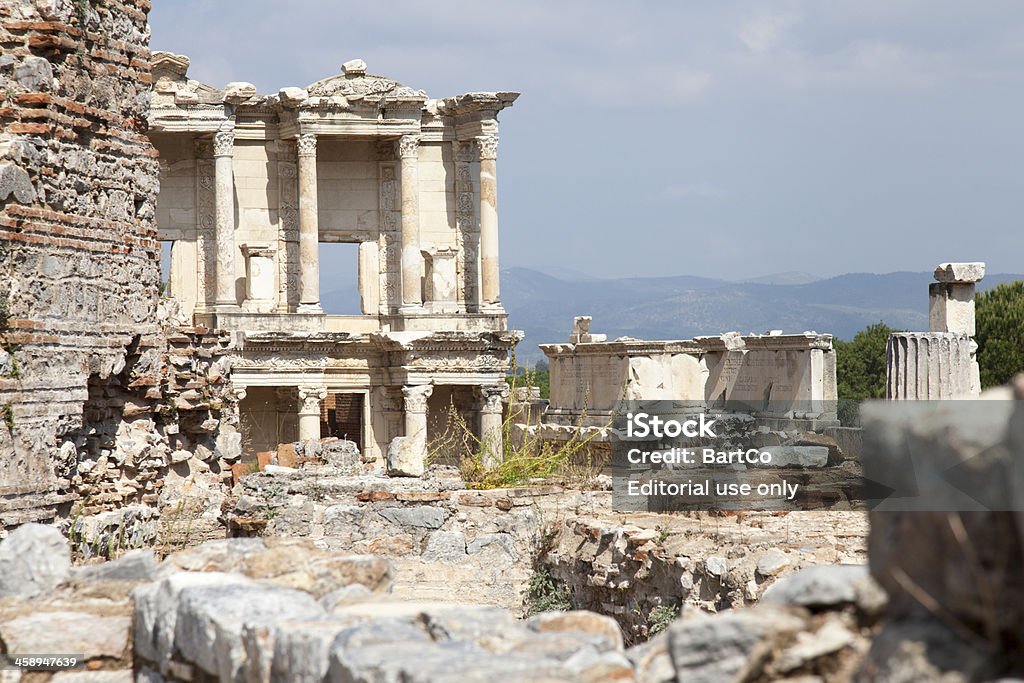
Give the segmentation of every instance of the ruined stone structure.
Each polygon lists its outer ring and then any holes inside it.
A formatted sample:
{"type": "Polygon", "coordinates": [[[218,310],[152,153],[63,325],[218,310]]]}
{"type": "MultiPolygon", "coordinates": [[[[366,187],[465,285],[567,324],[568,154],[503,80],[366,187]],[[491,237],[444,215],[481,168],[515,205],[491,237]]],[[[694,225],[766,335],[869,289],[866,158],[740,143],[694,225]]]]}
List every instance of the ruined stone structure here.
{"type": "Polygon", "coordinates": [[[0,120],[0,302],[3,345],[0,384],[0,526],[67,513],[77,501],[79,513],[159,501],[166,482],[200,474],[218,483],[237,446],[226,376],[228,362],[221,359],[225,339],[200,328],[172,332],[161,321],[158,306],[158,241],[154,222],[158,176],[157,153],[145,133],[150,85],[148,0],[97,2],[3,0],[0,4],[0,120]]]}
{"type": "Polygon", "coordinates": [[[582,417],[587,427],[607,423],[619,401],[654,401],[661,400],[691,402],[697,407],[728,407],[749,409],[756,417],[824,421],[836,419],[836,367],[831,335],[812,333],[784,335],[775,334],[742,336],[736,333],[676,341],[647,341],[625,338],[610,341],[589,332],[589,318],[577,319],[569,343],[540,345],[549,361],[551,376],[551,401],[543,419],[551,424],[574,425],[582,417]]]}
{"type": "Polygon", "coordinates": [[[976,283],[984,278],[985,263],[944,263],[936,267],[934,274],[936,281],[929,288],[929,332],[892,332],[887,345],[887,378],[886,397],[893,399],[949,399],[974,397],[980,394],[980,370],[976,359],[977,345],[973,338],[975,331],[975,307],[974,296],[976,283]]]}
{"type": "Polygon", "coordinates": [[[157,211],[160,239],[172,242],[169,295],[179,303],[181,319],[232,332],[236,345],[232,382],[244,396],[240,410],[249,454],[276,448],[279,443],[338,435],[355,441],[369,462],[387,454],[390,474],[422,475],[425,441],[451,405],[484,435],[500,423],[508,354],[520,336],[509,330],[499,295],[496,196],[497,114],[516,100],[517,92],[473,93],[438,100],[388,78],[371,75],[361,60],[346,62],[341,72],[304,88],[288,87],[273,95],[259,95],[249,83],[232,83],[219,90],[187,78],[188,58],[168,53],[155,53],[151,138],[160,153],[161,188],[157,211]],[[320,286],[337,278],[358,278],[362,315],[326,315],[321,307],[320,286]],[[358,243],[358,273],[325,273],[318,268],[321,243],[358,243]]]}

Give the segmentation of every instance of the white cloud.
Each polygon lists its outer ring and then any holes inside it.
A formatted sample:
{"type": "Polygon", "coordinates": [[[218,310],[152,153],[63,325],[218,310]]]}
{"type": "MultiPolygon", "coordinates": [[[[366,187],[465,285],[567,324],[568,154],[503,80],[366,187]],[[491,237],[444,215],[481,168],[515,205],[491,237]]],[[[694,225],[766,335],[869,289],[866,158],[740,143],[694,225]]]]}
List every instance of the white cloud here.
{"type": "Polygon", "coordinates": [[[779,46],[787,30],[800,21],[798,16],[790,14],[759,14],[746,20],[739,28],[738,37],[749,50],[755,53],[763,53],[773,50],[779,46]]]}

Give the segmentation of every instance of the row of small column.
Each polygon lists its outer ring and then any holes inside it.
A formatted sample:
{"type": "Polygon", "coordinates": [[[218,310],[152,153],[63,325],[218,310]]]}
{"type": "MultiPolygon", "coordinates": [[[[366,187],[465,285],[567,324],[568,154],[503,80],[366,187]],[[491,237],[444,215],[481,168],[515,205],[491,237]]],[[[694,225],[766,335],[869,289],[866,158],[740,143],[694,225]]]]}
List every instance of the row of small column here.
{"type": "MultiPolygon", "coordinates": [[[[297,137],[298,174],[299,256],[300,261],[299,312],[320,313],[318,197],[317,186],[317,135],[307,133],[297,137]]],[[[418,184],[419,135],[404,135],[397,140],[396,149],[400,162],[401,216],[401,271],[402,313],[414,313],[423,309],[421,283],[425,264],[421,253],[418,184]]],[[[237,306],[235,291],[234,188],[232,166],[234,135],[233,125],[226,125],[214,134],[216,286],[214,300],[217,310],[234,310],[237,306]]],[[[485,309],[499,307],[499,276],[496,160],[498,140],[496,135],[475,137],[480,159],[480,217],[481,295],[485,309]]]]}
{"type": "MultiPolygon", "coordinates": [[[[415,385],[402,388],[404,417],[404,437],[412,447],[413,462],[403,464],[402,473],[422,474],[425,467],[427,426],[427,403],[433,391],[433,385],[415,385]]],[[[509,392],[507,385],[498,384],[478,387],[480,426],[480,438],[485,447],[484,458],[485,465],[490,466],[501,461],[504,446],[502,437],[503,403],[509,392]]],[[[297,388],[299,400],[298,421],[299,440],[320,439],[321,404],[328,394],[327,388],[319,385],[302,385],[297,388]]]]}

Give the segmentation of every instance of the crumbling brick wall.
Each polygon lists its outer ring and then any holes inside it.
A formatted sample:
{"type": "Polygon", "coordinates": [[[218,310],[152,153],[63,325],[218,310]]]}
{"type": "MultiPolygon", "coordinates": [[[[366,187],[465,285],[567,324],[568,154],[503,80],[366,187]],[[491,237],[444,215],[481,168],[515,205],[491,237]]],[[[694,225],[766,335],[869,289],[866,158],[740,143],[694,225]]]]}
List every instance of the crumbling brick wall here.
{"type": "MultiPolygon", "coordinates": [[[[77,501],[79,511],[153,502],[156,481],[187,459],[181,452],[212,462],[223,410],[230,416],[232,401],[226,392],[227,361],[216,368],[216,392],[206,387],[207,366],[192,361],[209,357],[224,341],[189,337],[184,357],[168,340],[168,331],[159,321],[159,244],[154,220],[159,170],[156,151],[147,137],[146,122],[151,83],[147,0],[0,0],[0,345],[0,527],[69,513],[77,501]],[[196,414],[194,421],[209,438],[191,439],[177,426],[184,412],[196,414]],[[180,393],[195,391],[200,399],[180,406],[180,393]],[[179,378],[182,369],[199,372],[191,378],[179,378]]],[[[203,465],[219,482],[222,467],[203,465]]]]}

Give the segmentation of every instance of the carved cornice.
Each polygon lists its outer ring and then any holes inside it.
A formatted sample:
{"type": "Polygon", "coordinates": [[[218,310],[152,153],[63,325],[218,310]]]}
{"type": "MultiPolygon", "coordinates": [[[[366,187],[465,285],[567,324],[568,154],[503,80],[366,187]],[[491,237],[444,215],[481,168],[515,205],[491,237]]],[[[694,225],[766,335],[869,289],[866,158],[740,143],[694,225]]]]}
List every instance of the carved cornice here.
{"type": "Polygon", "coordinates": [[[498,136],[494,135],[484,135],[476,137],[476,141],[479,152],[479,156],[481,160],[496,160],[498,149],[498,136]]]}
{"type": "Polygon", "coordinates": [[[297,139],[297,152],[299,156],[316,156],[317,148],[317,135],[308,133],[300,135],[297,139]]]}
{"type": "Polygon", "coordinates": [[[420,136],[416,135],[403,135],[398,140],[396,146],[396,152],[400,159],[414,158],[418,158],[420,140],[420,136]]]}

